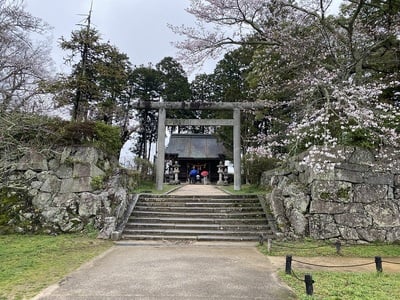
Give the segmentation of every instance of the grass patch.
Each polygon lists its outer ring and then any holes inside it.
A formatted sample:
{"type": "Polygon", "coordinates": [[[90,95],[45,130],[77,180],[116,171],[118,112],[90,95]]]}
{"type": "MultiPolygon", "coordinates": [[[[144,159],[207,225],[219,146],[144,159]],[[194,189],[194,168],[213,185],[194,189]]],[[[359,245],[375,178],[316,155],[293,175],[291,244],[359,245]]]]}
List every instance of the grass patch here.
{"type": "Polygon", "coordinates": [[[272,241],[271,253],[268,253],[266,242],[263,246],[259,246],[259,250],[266,255],[275,256],[284,256],[289,255],[301,257],[326,256],[340,256],[353,257],[372,258],[376,256],[387,257],[396,257],[400,256],[400,245],[379,243],[360,245],[342,245],[340,255],[336,252],[335,244],[332,242],[305,240],[306,241],[286,242],[278,242],[272,241]]]}
{"type": "Polygon", "coordinates": [[[241,190],[239,191],[235,191],[233,185],[223,186],[221,186],[221,189],[231,194],[237,195],[254,194],[262,194],[266,192],[266,189],[256,185],[243,184],[245,185],[241,185],[241,190]]]}
{"type": "MultiPolygon", "coordinates": [[[[278,277],[293,289],[299,299],[317,299],[354,300],[358,299],[375,300],[400,299],[400,286],[398,283],[400,279],[400,273],[354,272],[323,271],[315,270],[294,270],[296,276],[289,275],[285,274],[284,270],[285,266],[282,266],[282,270],[278,272],[278,277]],[[306,295],[304,279],[306,273],[311,274],[314,281],[314,295],[310,296],[306,295]]],[[[341,248],[341,255],[337,253],[334,243],[321,241],[305,240],[306,241],[286,242],[272,242],[271,253],[268,252],[266,244],[259,246],[259,250],[266,255],[273,256],[282,256],[291,255],[295,258],[298,257],[310,257],[323,256],[332,258],[341,256],[352,257],[371,258],[372,263],[375,256],[388,257],[400,257],[400,249],[399,245],[378,243],[363,245],[343,245],[341,248]]]]}
{"type": "MultiPolygon", "coordinates": [[[[393,273],[389,274],[381,273],[341,272],[336,272],[320,271],[312,272],[312,277],[314,281],[313,287],[314,291],[313,296],[306,295],[305,287],[305,283],[297,279],[293,276],[285,274],[284,271],[280,271],[278,274],[281,279],[294,290],[299,299],[310,300],[310,299],[337,300],[377,300],[400,299],[400,287],[399,283],[400,277],[400,273],[393,273]]],[[[304,279],[304,273],[296,272],[296,274],[300,279],[304,279]]]]}
{"type": "Polygon", "coordinates": [[[43,235],[8,235],[0,236],[0,299],[25,299],[33,297],[46,287],[57,282],[67,274],[79,267],[81,264],[93,258],[112,246],[112,242],[92,238],[82,235],[76,234],[72,235],[47,236],[43,235]]]}
{"type": "Polygon", "coordinates": [[[149,182],[143,181],[145,182],[141,182],[133,191],[133,193],[138,193],[136,194],[142,193],[161,194],[167,193],[168,192],[180,186],[178,185],[163,184],[163,189],[161,190],[157,190],[156,187],[155,183],[153,181],[149,182]]]}

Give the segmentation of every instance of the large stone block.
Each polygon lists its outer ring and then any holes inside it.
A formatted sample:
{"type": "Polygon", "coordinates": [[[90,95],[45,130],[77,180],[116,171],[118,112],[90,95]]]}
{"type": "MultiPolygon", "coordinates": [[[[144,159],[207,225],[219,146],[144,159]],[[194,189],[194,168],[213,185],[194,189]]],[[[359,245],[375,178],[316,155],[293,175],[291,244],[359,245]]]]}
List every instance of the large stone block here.
{"type": "Polygon", "coordinates": [[[296,235],[304,236],[308,227],[308,221],[304,214],[303,214],[299,211],[295,209],[294,209],[290,212],[289,217],[289,221],[296,235]]]}
{"type": "Polygon", "coordinates": [[[349,162],[355,164],[362,165],[366,165],[370,166],[374,164],[376,160],[374,154],[370,151],[366,149],[362,148],[355,148],[349,159],[349,162]]]}
{"type": "Polygon", "coordinates": [[[37,193],[35,197],[32,199],[32,203],[35,208],[42,210],[46,209],[51,205],[52,199],[52,194],[43,192],[41,193],[37,193]]]}
{"type": "Polygon", "coordinates": [[[63,179],[61,182],[60,193],[72,193],[91,192],[93,189],[91,183],[92,178],[90,177],[81,177],[79,178],[71,178],[63,179]]]}
{"type": "Polygon", "coordinates": [[[364,182],[368,184],[375,185],[383,185],[394,186],[394,175],[389,173],[367,173],[365,174],[364,175],[364,182]]]}
{"type": "Polygon", "coordinates": [[[61,184],[61,180],[56,177],[57,176],[52,175],[48,175],[43,184],[41,185],[40,190],[40,191],[44,192],[53,193],[58,193],[60,189],[61,184]]]}
{"type": "Polygon", "coordinates": [[[400,213],[399,206],[394,203],[395,202],[389,201],[383,201],[375,203],[371,204],[364,205],[365,213],[372,217],[374,226],[377,227],[383,227],[381,228],[396,226],[400,226],[400,213]]]}
{"type": "Polygon", "coordinates": [[[105,172],[100,169],[96,165],[87,163],[75,163],[74,166],[73,172],[73,176],[74,178],[81,177],[90,177],[105,176],[105,172]]]}
{"type": "Polygon", "coordinates": [[[90,147],[78,147],[76,150],[76,151],[73,156],[73,157],[74,162],[83,162],[92,164],[96,164],[98,162],[99,156],[99,152],[96,148],[90,147]]]}
{"type": "Polygon", "coordinates": [[[400,226],[395,226],[397,227],[388,228],[387,230],[386,237],[386,241],[391,243],[395,242],[399,242],[400,240],[400,226]]]}
{"type": "Polygon", "coordinates": [[[360,240],[364,240],[368,242],[373,242],[380,241],[382,242],[386,240],[386,231],[385,229],[367,228],[357,228],[357,230],[359,237],[360,240]]]}
{"type": "Polygon", "coordinates": [[[25,171],[26,170],[43,171],[47,171],[48,170],[48,166],[46,157],[40,153],[33,151],[27,153],[20,159],[16,165],[16,169],[19,170],[25,171]]]}
{"type": "Polygon", "coordinates": [[[104,225],[99,234],[97,238],[104,239],[110,239],[113,232],[114,234],[116,227],[116,218],[114,217],[106,217],[104,221],[104,225]]]}
{"type": "Polygon", "coordinates": [[[73,170],[71,166],[64,164],[62,164],[55,172],[56,176],[61,179],[69,178],[73,177],[73,170]]]}
{"type": "Polygon", "coordinates": [[[336,168],[335,170],[335,174],[334,179],[338,181],[346,181],[352,183],[363,183],[364,181],[364,172],[357,172],[359,171],[340,169],[336,168]]]}
{"type": "Polygon", "coordinates": [[[359,184],[355,184],[354,187],[354,202],[365,203],[365,204],[370,203],[372,203],[382,201],[388,199],[388,195],[389,187],[386,185],[381,185],[359,184]]]}
{"type": "Polygon", "coordinates": [[[349,205],[344,204],[339,202],[327,201],[314,200],[312,201],[311,202],[310,209],[310,213],[313,214],[331,214],[329,215],[337,214],[341,214],[349,210],[349,205]]]}
{"type": "Polygon", "coordinates": [[[324,170],[323,170],[313,167],[307,168],[304,172],[299,174],[299,181],[303,184],[310,184],[314,181],[320,180],[330,181],[335,180],[336,176],[336,172],[334,168],[334,164],[333,166],[324,170]]]}
{"type": "Polygon", "coordinates": [[[355,228],[344,226],[337,225],[341,236],[341,239],[346,240],[355,241],[359,240],[359,236],[357,231],[356,228],[355,228]]]}
{"type": "Polygon", "coordinates": [[[95,194],[86,192],[80,194],[79,207],[79,216],[84,217],[92,217],[98,215],[111,213],[110,206],[108,199],[108,193],[95,194]]]}
{"type": "Polygon", "coordinates": [[[340,237],[340,232],[334,221],[333,216],[329,215],[314,215],[310,217],[309,222],[310,237],[311,237],[315,239],[325,239],[336,238],[340,237]]]}
{"type": "Polygon", "coordinates": [[[315,201],[329,201],[340,202],[344,203],[353,202],[353,184],[348,182],[338,181],[329,180],[331,181],[314,181],[311,185],[311,198],[315,201]]]}
{"type": "Polygon", "coordinates": [[[301,184],[294,182],[288,183],[290,184],[280,186],[281,192],[286,209],[296,209],[302,213],[306,212],[310,202],[310,198],[307,192],[307,188],[301,184]]]}
{"type": "Polygon", "coordinates": [[[355,212],[357,213],[348,213],[338,214],[334,215],[334,219],[336,223],[340,226],[345,226],[355,228],[364,227],[368,227],[372,226],[373,220],[372,222],[372,217],[360,212],[355,212]]]}
{"type": "Polygon", "coordinates": [[[52,206],[59,207],[66,207],[68,211],[73,212],[77,215],[77,211],[79,196],[75,193],[67,193],[65,194],[57,194],[54,198],[52,202],[52,206]]]}

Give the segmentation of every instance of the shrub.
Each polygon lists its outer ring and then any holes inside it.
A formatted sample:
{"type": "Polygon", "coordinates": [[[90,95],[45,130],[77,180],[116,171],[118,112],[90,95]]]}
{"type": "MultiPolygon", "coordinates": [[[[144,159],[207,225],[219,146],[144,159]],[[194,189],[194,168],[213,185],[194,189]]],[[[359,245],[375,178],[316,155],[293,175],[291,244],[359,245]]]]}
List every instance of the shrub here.
{"type": "Polygon", "coordinates": [[[259,185],[262,173],[275,168],[279,160],[273,158],[269,158],[265,156],[260,156],[252,154],[244,155],[243,163],[246,181],[248,183],[254,185],[259,185]]]}

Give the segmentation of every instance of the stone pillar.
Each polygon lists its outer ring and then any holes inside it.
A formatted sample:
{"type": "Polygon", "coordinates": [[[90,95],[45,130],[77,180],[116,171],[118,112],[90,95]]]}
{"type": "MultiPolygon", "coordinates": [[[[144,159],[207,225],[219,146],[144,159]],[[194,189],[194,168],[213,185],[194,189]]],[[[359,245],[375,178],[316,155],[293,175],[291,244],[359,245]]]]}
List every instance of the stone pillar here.
{"type": "Polygon", "coordinates": [[[223,162],[221,160],[218,166],[217,164],[218,171],[217,171],[219,175],[219,179],[217,183],[217,185],[222,185],[223,183],[223,175],[224,169],[223,171],[224,167],[225,167],[223,162]]]}
{"type": "Polygon", "coordinates": [[[240,190],[241,188],[241,151],[240,130],[241,125],[240,118],[240,109],[236,108],[233,111],[234,126],[233,127],[233,152],[234,174],[234,190],[240,190]]]}
{"type": "Polygon", "coordinates": [[[156,171],[156,189],[158,190],[162,190],[163,188],[165,168],[165,128],[166,114],[166,110],[165,108],[161,108],[159,109],[158,120],[158,131],[157,146],[156,171]]]}
{"type": "Polygon", "coordinates": [[[178,184],[179,182],[178,175],[180,172],[179,167],[181,166],[178,163],[178,161],[175,161],[175,164],[173,165],[174,169],[174,184],[178,184]]]}

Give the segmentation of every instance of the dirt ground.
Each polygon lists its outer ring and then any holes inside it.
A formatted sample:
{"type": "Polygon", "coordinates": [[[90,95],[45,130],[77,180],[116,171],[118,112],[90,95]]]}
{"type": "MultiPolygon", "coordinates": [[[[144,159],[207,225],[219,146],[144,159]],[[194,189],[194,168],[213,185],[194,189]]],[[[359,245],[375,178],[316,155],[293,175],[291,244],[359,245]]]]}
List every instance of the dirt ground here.
{"type": "MultiPolygon", "coordinates": [[[[326,271],[359,272],[371,272],[376,271],[375,258],[372,258],[338,257],[292,257],[292,270],[309,270],[326,271]],[[299,262],[327,266],[333,266],[329,267],[316,266],[299,263],[299,262]],[[363,264],[369,264],[362,266],[354,266],[357,265],[361,265],[363,264]],[[345,267],[333,267],[335,266],[347,266],[345,267]]],[[[390,258],[382,258],[382,268],[384,273],[391,273],[400,272],[400,257],[390,258]]],[[[269,259],[276,270],[285,270],[286,261],[286,257],[268,256],[269,259]]]]}

